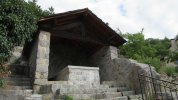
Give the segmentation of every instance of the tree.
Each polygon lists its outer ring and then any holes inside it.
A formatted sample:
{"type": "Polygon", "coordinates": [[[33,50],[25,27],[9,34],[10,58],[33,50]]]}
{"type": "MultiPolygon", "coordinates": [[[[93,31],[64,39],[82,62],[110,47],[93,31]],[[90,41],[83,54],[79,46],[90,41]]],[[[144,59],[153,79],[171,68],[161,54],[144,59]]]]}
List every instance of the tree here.
{"type": "Polygon", "coordinates": [[[136,59],[138,58],[138,56],[142,58],[147,57],[156,57],[161,60],[162,59],[169,56],[170,54],[169,45],[170,47],[170,40],[168,38],[160,39],[155,39],[151,38],[147,39],[144,39],[144,35],[142,33],[138,33],[134,34],[126,33],[128,34],[122,34],[123,37],[126,38],[127,42],[125,45],[121,46],[121,54],[122,54],[129,58],[136,59]]]}
{"type": "MultiPolygon", "coordinates": [[[[159,71],[163,63],[162,64],[161,60],[166,60],[162,58],[169,57],[170,52],[169,49],[170,44],[170,40],[166,38],[164,39],[155,39],[151,38],[147,39],[144,39],[144,35],[141,33],[144,31],[139,32],[134,34],[126,33],[128,34],[123,34],[119,33],[127,40],[127,43],[120,47],[121,53],[123,55],[128,58],[134,59],[142,63],[146,63],[151,65],[155,67],[157,71],[159,71]]],[[[177,57],[175,56],[174,56],[175,58],[177,57]]]]}
{"type": "Polygon", "coordinates": [[[160,59],[164,60],[164,58],[169,56],[171,52],[170,51],[169,49],[170,45],[170,40],[169,39],[165,37],[164,39],[154,39],[150,38],[145,40],[147,44],[150,44],[152,48],[155,48],[156,49],[155,56],[159,58],[160,59]]]}
{"type": "Polygon", "coordinates": [[[53,14],[53,9],[51,6],[50,10],[43,10],[37,5],[35,0],[27,2],[26,2],[23,0],[0,0],[0,84],[1,86],[3,84],[3,80],[1,80],[9,74],[6,63],[11,55],[11,51],[12,52],[14,47],[18,45],[22,45],[26,42],[24,41],[30,41],[33,34],[37,29],[37,22],[40,18],[48,15],[53,14]]]}
{"type": "Polygon", "coordinates": [[[126,33],[128,34],[124,34],[123,37],[126,38],[127,42],[126,44],[120,47],[121,51],[121,55],[122,54],[129,58],[135,59],[138,60],[136,59],[141,59],[145,57],[154,57],[155,55],[156,50],[153,48],[151,48],[151,45],[150,45],[145,42],[144,35],[142,33],[138,33],[134,34],[126,33]]]}

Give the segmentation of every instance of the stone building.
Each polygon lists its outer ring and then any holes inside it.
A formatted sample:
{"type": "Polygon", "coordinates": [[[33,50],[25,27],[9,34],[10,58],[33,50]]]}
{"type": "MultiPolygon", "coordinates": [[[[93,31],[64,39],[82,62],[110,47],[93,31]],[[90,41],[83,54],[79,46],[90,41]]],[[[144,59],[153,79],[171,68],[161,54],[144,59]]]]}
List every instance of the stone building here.
{"type": "Polygon", "coordinates": [[[77,72],[72,75],[77,77],[77,74],[82,75],[81,79],[76,80],[76,81],[80,80],[84,81],[85,80],[89,81],[98,82],[98,84],[103,81],[113,81],[114,79],[113,75],[114,69],[113,70],[109,62],[113,59],[118,57],[117,47],[121,45],[126,42],[125,40],[114,31],[106,24],[89,10],[87,9],[81,9],[79,10],[71,11],[54,15],[41,19],[38,23],[39,27],[39,31],[35,35],[32,42],[27,44],[24,48],[23,56],[27,59],[30,66],[30,77],[34,78],[34,86],[40,88],[40,86],[48,84],[51,81],[67,81],[69,77],[70,73],[74,68],[77,72]],[[85,70],[90,71],[90,76],[84,74],[88,72],[79,72],[85,70]],[[99,76],[97,76],[97,71],[99,71],[99,76]],[[92,79],[92,75],[95,79],[92,79]]]}
{"type": "MultiPolygon", "coordinates": [[[[171,39],[171,41],[170,48],[169,48],[172,53],[177,53],[178,51],[178,35],[173,39],[171,39]]],[[[177,67],[178,63],[178,60],[177,60],[173,62],[169,61],[167,64],[167,66],[170,66],[177,67]]]]}
{"type": "Polygon", "coordinates": [[[178,35],[173,39],[171,39],[171,45],[170,50],[173,52],[178,52],[178,35]]]}
{"type": "MultiPolygon", "coordinates": [[[[39,27],[38,32],[34,33],[33,40],[30,42],[25,44],[21,55],[23,59],[27,63],[22,63],[21,65],[17,65],[13,66],[13,69],[18,68],[25,68],[25,70],[19,70],[24,77],[12,77],[6,81],[10,80],[10,85],[15,84],[13,88],[18,90],[11,91],[12,85],[9,91],[0,90],[0,99],[3,100],[42,100],[64,99],[64,95],[72,96],[76,100],[98,100],[102,99],[113,100],[126,100],[130,99],[139,100],[140,96],[132,96],[136,93],[140,93],[138,80],[137,76],[139,71],[145,72],[149,72],[149,68],[148,65],[137,63],[136,61],[130,60],[123,58],[118,58],[118,51],[117,47],[123,45],[126,41],[113,30],[105,23],[89,10],[88,8],[82,9],[61,13],[46,17],[42,19],[37,23],[39,27]],[[6,93],[10,93],[8,92],[16,94],[7,96],[6,93]],[[31,94],[33,90],[33,95],[31,94]],[[31,89],[27,91],[27,89],[31,89]]],[[[20,73],[17,71],[18,75],[20,73]]]]}

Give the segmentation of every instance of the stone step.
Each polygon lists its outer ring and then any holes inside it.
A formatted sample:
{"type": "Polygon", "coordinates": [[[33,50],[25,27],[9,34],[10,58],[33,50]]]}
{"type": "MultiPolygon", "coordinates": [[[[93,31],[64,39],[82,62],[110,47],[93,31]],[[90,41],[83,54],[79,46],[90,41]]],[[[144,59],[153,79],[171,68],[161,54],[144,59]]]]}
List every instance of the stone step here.
{"type": "Polygon", "coordinates": [[[142,95],[141,94],[139,95],[130,95],[128,96],[129,100],[142,100],[142,95]]]}
{"type": "Polygon", "coordinates": [[[36,94],[32,94],[28,96],[24,95],[20,95],[8,94],[2,94],[4,95],[0,94],[0,100],[42,100],[42,95],[36,94]]]}
{"type": "MultiPolygon", "coordinates": [[[[103,93],[88,94],[71,94],[61,95],[60,94],[59,99],[64,99],[66,95],[72,97],[73,99],[74,100],[91,100],[89,99],[94,100],[98,100],[108,98],[122,97],[122,93],[120,92],[105,92],[103,93]]],[[[123,99],[119,99],[117,100],[121,100],[123,99]]]]}
{"type": "Polygon", "coordinates": [[[87,88],[73,87],[67,87],[63,88],[63,87],[57,90],[60,94],[64,94],[69,93],[69,94],[76,93],[82,94],[82,93],[86,94],[95,93],[110,92],[123,92],[121,91],[126,90],[128,89],[124,87],[120,87],[108,88],[87,88]]]}
{"type": "Polygon", "coordinates": [[[67,96],[73,97],[71,98],[74,100],[95,100],[94,95],[92,94],[65,94],[67,95],[62,95],[56,96],[55,95],[54,100],[59,100],[57,99],[65,100],[67,96]]]}
{"type": "Polygon", "coordinates": [[[122,83],[123,84],[119,83],[115,82],[117,81],[104,81],[100,84],[107,85],[110,87],[126,87],[126,85],[122,83]]]}
{"type": "Polygon", "coordinates": [[[1,87],[0,90],[21,90],[28,89],[32,89],[32,86],[16,86],[6,85],[5,87],[1,87]]]}
{"type": "MultiPolygon", "coordinates": [[[[42,100],[42,95],[37,94],[33,94],[29,97],[27,97],[23,100],[42,100]]],[[[45,100],[47,100],[46,98],[45,100]]]]}
{"type": "Polygon", "coordinates": [[[134,91],[122,91],[122,95],[125,96],[134,95],[135,94],[134,91]]]}
{"type": "Polygon", "coordinates": [[[59,84],[59,81],[57,84],[53,84],[52,87],[52,91],[55,92],[57,91],[62,94],[65,93],[70,93],[68,94],[75,93],[81,93],[79,94],[84,93],[94,93],[109,92],[115,92],[128,91],[128,88],[124,87],[117,87],[109,88],[108,85],[101,85],[96,88],[90,87],[83,85],[78,86],[69,84],[68,83],[66,84],[59,84]]]}
{"type": "Polygon", "coordinates": [[[121,97],[109,98],[103,99],[99,99],[102,100],[129,100],[127,96],[121,96],[121,97]]]}
{"type": "MultiPolygon", "coordinates": [[[[93,86],[92,87],[89,85],[83,84],[77,85],[77,86],[69,81],[48,81],[48,83],[53,85],[55,87],[79,87],[80,86],[82,88],[92,88],[93,86]]],[[[95,87],[100,88],[108,88],[110,87],[106,84],[101,84],[101,85],[94,87],[97,88],[95,87]]]]}
{"type": "Polygon", "coordinates": [[[119,92],[126,91],[130,90],[126,87],[115,87],[113,88],[117,88],[118,93],[119,92]]]}
{"type": "Polygon", "coordinates": [[[86,94],[97,93],[110,92],[117,92],[118,91],[117,88],[107,88],[109,89],[103,88],[82,88],[84,89],[76,88],[61,88],[57,91],[60,91],[61,94],[66,94],[67,93],[72,94],[73,93],[86,94]]]}
{"type": "Polygon", "coordinates": [[[64,82],[60,81],[61,82],[57,82],[53,84],[52,85],[52,91],[55,92],[59,90],[57,89],[62,89],[67,92],[67,90],[68,88],[70,92],[72,88],[73,90],[86,89],[84,90],[88,89],[94,89],[92,88],[101,89],[105,89],[105,90],[109,89],[109,86],[107,85],[99,85],[97,88],[95,87],[90,86],[86,85],[77,85],[71,84],[65,81],[64,82]]]}
{"type": "Polygon", "coordinates": [[[6,81],[7,86],[8,85],[19,86],[31,86],[31,81],[6,81]]]}
{"type": "Polygon", "coordinates": [[[105,91],[108,92],[118,92],[118,88],[109,88],[105,91]]]}
{"type": "MultiPolygon", "coordinates": [[[[68,83],[59,83],[55,84],[57,83],[53,84],[52,83],[53,87],[57,88],[55,87],[60,88],[79,88],[77,87],[84,88],[93,88],[93,86],[88,85],[84,84],[74,85],[76,84],[71,84],[67,82],[68,83]]],[[[100,86],[96,86],[98,87],[101,88],[99,87],[104,88],[110,88],[107,86],[104,85],[100,86]]],[[[94,88],[96,88],[95,86],[94,88]]],[[[64,80],[64,82],[65,82],[65,81],[64,80]]]]}
{"type": "Polygon", "coordinates": [[[105,94],[105,98],[109,98],[118,97],[122,96],[122,93],[120,92],[105,92],[107,93],[103,93],[105,94]]]}
{"type": "Polygon", "coordinates": [[[103,81],[102,84],[104,85],[108,85],[110,87],[116,87],[117,85],[115,81],[103,81]]]}
{"type": "Polygon", "coordinates": [[[32,90],[0,90],[0,94],[1,96],[4,95],[2,96],[7,95],[17,95],[30,96],[32,94],[32,90]]]}
{"type": "Polygon", "coordinates": [[[99,88],[109,88],[109,85],[105,84],[101,84],[100,86],[99,84],[99,88]]]}
{"type": "Polygon", "coordinates": [[[7,94],[1,95],[0,93],[0,100],[24,100],[24,96],[20,95],[15,95],[7,94]]]}

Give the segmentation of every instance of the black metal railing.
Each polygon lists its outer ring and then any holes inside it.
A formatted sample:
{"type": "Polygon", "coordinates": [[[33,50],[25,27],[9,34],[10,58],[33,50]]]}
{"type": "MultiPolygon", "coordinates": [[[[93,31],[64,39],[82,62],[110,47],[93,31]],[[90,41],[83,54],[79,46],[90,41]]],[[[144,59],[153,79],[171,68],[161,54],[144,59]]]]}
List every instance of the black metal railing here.
{"type": "Polygon", "coordinates": [[[140,85],[140,90],[142,94],[142,99],[145,100],[178,100],[178,84],[173,82],[168,81],[159,79],[160,78],[153,77],[152,70],[151,72],[151,68],[150,66],[150,70],[149,74],[141,73],[138,74],[138,77],[140,85]]]}

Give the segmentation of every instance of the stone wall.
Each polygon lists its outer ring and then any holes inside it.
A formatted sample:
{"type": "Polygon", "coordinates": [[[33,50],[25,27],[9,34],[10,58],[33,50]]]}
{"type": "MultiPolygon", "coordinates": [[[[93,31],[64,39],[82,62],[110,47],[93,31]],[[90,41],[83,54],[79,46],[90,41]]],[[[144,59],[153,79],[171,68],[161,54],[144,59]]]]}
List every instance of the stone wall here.
{"type": "Polygon", "coordinates": [[[113,61],[113,59],[118,57],[117,48],[112,46],[106,46],[102,48],[101,49],[91,56],[90,61],[95,65],[93,66],[98,66],[100,69],[100,80],[103,81],[114,81],[115,79],[113,72],[115,71],[113,65],[112,59],[113,61]]]}
{"type": "Polygon", "coordinates": [[[174,39],[171,40],[171,45],[170,50],[173,52],[178,52],[178,40],[174,39]]]}
{"type": "MultiPolygon", "coordinates": [[[[140,86],[138,78],[138,73],[145,73],[145,75],[150,75],[150,70],[149,65],[141,63],[138,63],[138,62],[134,60],[130,60],[125,58],[117,58],[113,60],[113,67],[115,67],[114,76],[115,77],[117,81],[115,82],[119,85],[122,85],[123,84],[133,90],[135,90],[136,93],[140,93],[140,86]]],[[[153,76],[159,78],[159,74],[155,71],[153,67],[151,67],[152,69],[153,76]]]]}

